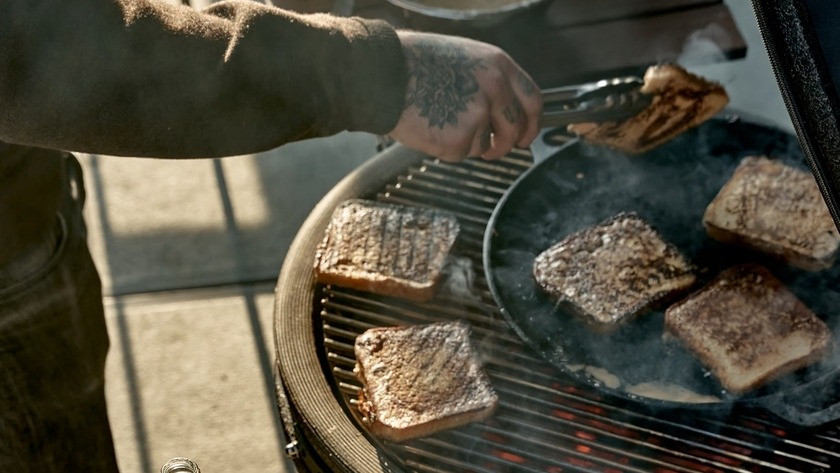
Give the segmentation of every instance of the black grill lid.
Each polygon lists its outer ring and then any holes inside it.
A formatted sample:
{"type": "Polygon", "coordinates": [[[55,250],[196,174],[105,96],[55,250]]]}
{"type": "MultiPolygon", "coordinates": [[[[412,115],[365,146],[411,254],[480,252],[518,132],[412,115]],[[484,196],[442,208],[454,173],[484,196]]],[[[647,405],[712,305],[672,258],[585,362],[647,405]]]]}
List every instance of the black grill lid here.
{"type": "Polygon", "coordinates": [[[840,227],[840,112],[840,100],[837,95],[840,88],[840,13],[835,0],[753,0],[753,5],[760,30],[784,100],[806,158],[815,176],[836,224],[840,227]]]}

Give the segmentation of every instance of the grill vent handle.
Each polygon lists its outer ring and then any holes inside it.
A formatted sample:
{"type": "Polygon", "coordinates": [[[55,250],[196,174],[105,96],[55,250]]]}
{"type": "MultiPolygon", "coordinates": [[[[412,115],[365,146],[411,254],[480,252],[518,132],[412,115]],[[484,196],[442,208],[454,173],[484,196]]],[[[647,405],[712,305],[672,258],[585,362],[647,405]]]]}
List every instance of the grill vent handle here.
{"type": "Polygon", "coordinates": [[[291,460],[299,460],[303,454],[303,451],[297,437],[295,430],[295,422],[292,413],[290,404],[285,392],[279,369],[276,366],[274,372],[276,402],[284,431],[286,435],[287,443],[284,448],[284,452],[287,458],[291,460]]]}
{"type": "Polygon", "coordinates": [[[160,473],[201,473],[201,472],[197,464],[187,458],[181,457],[177,457],[169,460],[160,468],[160,473]]]}

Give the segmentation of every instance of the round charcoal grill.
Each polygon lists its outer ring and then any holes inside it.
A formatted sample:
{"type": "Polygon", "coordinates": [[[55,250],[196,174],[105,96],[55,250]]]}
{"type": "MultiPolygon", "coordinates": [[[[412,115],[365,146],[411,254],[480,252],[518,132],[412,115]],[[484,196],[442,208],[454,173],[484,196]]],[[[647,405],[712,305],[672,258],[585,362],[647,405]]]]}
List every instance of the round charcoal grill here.
{"type": "Polygon", "coordinates": [[[290,248],[277,285],[275,323],[278,404],[289,442],[287,451],[301,471],[376,472],[563,472],[570,471],[641,472],[832,471],[840,468],[840,423],[809,429],[788,427],[767,412],[740,407],[732,411],[712,413],[690,409],[651,410],[568,379],[530,350],[504,321],[490,294],[481,268],[482,240],[486,225],[496,204],[514,180],[534,162],[529,152],[516,151],[497,163],[472,160],[457,164],[442,163],[396,144],[375,157],[335,187],[313,211],[290,248]],[[382,442],[367,433],[355,406],[360,385],[353,374],[355,337],[370,327],[426,323],[461,318],[473,327],[473,342],[500,397],[501,405],[492,419],[403,444],[382,442]],[[471,270],[473,292],[465,294],[446,285],[432,301],[421,304],[313,283],[313,256],[335,205],[348,198],[367,198],[397,203],[441,208],[456,212],[463,230],[452,253],[471,270]]]}

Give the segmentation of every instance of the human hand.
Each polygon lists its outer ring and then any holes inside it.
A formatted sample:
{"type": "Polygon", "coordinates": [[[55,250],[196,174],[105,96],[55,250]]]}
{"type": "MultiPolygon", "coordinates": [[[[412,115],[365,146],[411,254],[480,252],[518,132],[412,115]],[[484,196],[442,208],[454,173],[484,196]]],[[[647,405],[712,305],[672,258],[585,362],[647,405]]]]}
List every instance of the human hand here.
{"type": "Polygon", "coordinates": [[[538,86],[507,54],[496,46],[464,38],[419,32],[398,31],[405,52],[409,77],[404,111],[390,136],[405,145],[447,161],[458,161],[468,157],[481,157],[487,159],[498,159],[507,154],[514,146],[527,147],[539,133],[539,121],[542,111],[542,99],[538,86]]]}

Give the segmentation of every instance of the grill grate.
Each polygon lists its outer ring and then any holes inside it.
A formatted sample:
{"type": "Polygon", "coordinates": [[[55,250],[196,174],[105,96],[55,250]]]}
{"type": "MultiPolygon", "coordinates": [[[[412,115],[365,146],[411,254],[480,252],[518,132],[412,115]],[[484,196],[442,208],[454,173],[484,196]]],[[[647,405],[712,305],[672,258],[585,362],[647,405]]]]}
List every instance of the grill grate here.
{"type": "Polygon", "coordinates": [[[387,202],[437,207],[452,211],[458,216],[462,229],[452,255],[468,259],[474,273],[474,298],[443,292],[430,302],[419,304],[336,287],[320,286],[315,310],[320,313],[324,352],[333,384],[348,413],[360,423],[356,407],[360,386],[353,373],[354,362],[353,345],[356,336],[371,327],[426,323],[459,318],[471,324],[474,344],[483,357],[484,365],[501,399],[499,408],[493,419],[404,444],[376,443],[408,472],[527,472],[554,473],[563,471],[654,472],[826,471],[840,463],[840,439],[836,424],[805,432],[786,430],[765,413],[744,410],[715,416],[677,411],[654,413],[637,412],[636,407],[560,377],[555,369],[532,354],[507,325],[494,303],[483,275],[481,253],[484,229],[495,205],[513,181],[533,163],[532,155],[519,150],[496,162],[470,160],[456,165],[427,159],[421,166],[412,168],[374,197],[387,202]]]}

